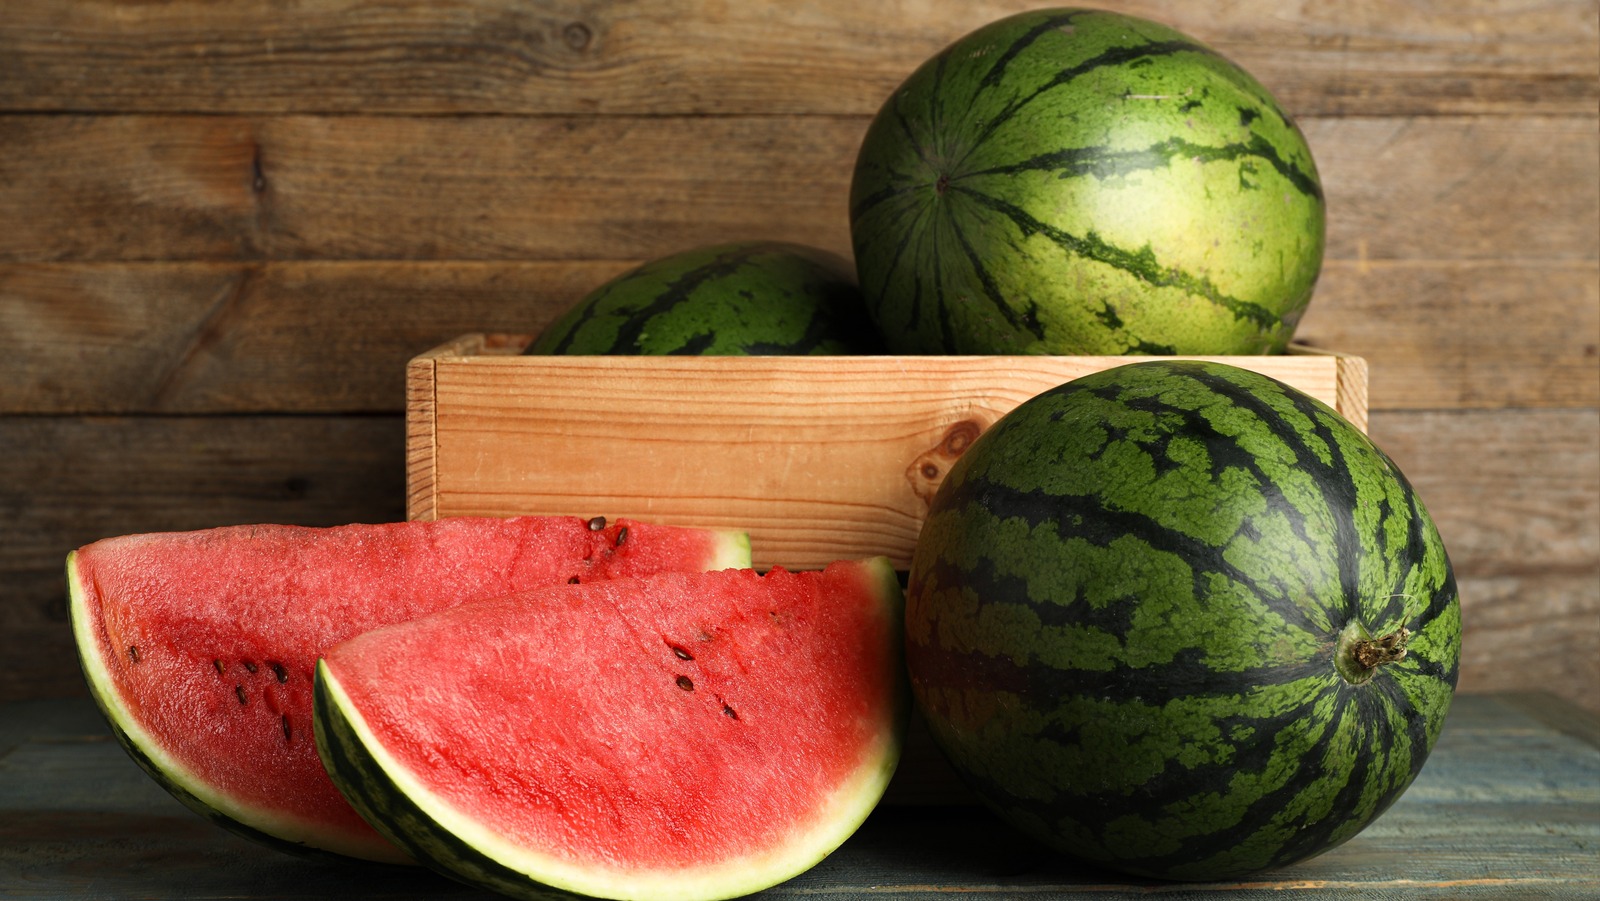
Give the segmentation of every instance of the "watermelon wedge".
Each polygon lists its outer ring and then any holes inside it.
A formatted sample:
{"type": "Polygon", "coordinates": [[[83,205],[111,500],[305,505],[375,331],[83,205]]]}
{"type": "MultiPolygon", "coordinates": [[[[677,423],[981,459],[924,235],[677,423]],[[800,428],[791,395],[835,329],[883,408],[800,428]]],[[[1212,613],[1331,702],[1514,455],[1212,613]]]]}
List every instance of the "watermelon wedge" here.
{"type": "Polygon", "coordinates": [[[505,519],[475,518],[322,528],[264,525],[114,537],[82,547],[67,556],[70,614],[81,664],[92,693],[122,745],[149,774],[188,806],[241,834],[287,850],[308,849],[382,861],[407,860],[353,811],[325,775],[313,744],[312,670],[324,649],[371,628],[428,614],[470,600],[494,597],[544,585],[682,569],[702,570],[750,565],[748,538],[738,533],[573,517],[523,517],[505,519]]]}
{"type": "Polygon", "coordinates": [[[369,632],[330,649],[317,668],[315,707],[318,747],[336,784],[378,829],[418,859],[454,878],[514,897],[551,898],[553,890],[602,898],[718,899],[742,895],[777,884],[811,867],[851,835],[879,801],[898,760],[909,702],[901,655],[902,592],[887,559],[838,562],[821,571],[677,573],[556,588],[462,606],[425,618],[369,632]]]}

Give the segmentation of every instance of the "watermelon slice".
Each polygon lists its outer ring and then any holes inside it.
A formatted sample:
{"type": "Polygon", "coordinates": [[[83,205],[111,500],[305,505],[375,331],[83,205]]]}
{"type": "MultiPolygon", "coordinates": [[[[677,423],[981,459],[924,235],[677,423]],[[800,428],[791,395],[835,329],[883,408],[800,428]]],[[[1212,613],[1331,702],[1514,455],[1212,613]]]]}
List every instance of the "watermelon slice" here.
{"type": "Polygon", "coordinates": [[[550,898],[552,889],[605,898],[723,899],[767,888],[809,868],[851,835],[880,799],[898,760],[908,706],[901,656],[902,592],[887,559],[837,562],[821,572],[739,571],[658,576],[566,586],[468,605],[360,636],[331,648],[317,668],[315,709],[318,746],[327,769],[358,810],[414,857],[457,879],[515,897],[550,898]]]}
{"type": "Polygon", "coordinates": [[[352,810],[327,778],[314,747],[311,713],[313,668],[322,650],[361,632],[473,600],[569,581],[638,575],[669,569],[715,569],[750,565],[748,538],[740,533],[563,517],[476,518],[323,528],[265,525],[125,536],[98,541],[68,555],[71,618],[80,659],[90,690],[124,747],[150,775],[191,808],[240,833],[289,850],[313,849],[380,861],[407,860],[352,810]]]}

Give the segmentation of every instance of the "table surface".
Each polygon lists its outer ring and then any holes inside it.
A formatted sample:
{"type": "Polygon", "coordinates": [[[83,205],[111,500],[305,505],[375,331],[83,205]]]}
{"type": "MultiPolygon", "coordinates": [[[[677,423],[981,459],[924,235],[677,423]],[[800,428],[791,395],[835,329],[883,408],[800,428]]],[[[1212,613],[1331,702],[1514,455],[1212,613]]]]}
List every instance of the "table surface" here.
{"type": "MultiPolygon", "coordinates": [[[[1593,715],[1541,694],[1458,697],[1435,753],[1406,795],[1361,835],[1318,858],[1241,883],[1179,884],[1139,881],[1055,859],[1016,835],[980,808],[957,805],[882,805],[856,835],[816,868],[759,896],[896,899],[979,895],[985,897],[1227,899],[1286,894],[1322,898],[1600,898],[1600,722],[1593,715]]],[[[144,775],[117,745],[90,701],[76,699],[0,704],[0,899],[362,899],[427,898],[455,901],[496,897],[417,869],[302,859],[247,842],[188,811],[144,775]]]]}

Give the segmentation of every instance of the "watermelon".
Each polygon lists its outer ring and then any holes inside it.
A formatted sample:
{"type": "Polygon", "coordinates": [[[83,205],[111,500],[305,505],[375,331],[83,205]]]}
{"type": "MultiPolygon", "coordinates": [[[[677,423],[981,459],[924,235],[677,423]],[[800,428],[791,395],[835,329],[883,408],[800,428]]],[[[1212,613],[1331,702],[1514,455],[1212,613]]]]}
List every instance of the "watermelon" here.
{"type": "Polygon", "coordinates": [[[597,288],[540,333],[524,352],[531,355],[833,355],[880,352],[881,343],[864,306],[851,264],[838,256],[803,245],[770,241],[749,241],[695,248],[651,261],[597,288]]]}
{"type": "Polygon", "coordinates": [[[1201,43],[1155,22],[1097,10],[1044,8],[1000,19],[965,36],[922,65],[889,97],[870,125],[857,157],[850,193],[851,229],[860,287],[892,353],[1253,355],[1283,350],[1310,300],[1324,249],[1325,209],[1319,177],[1304,137],[1266,89],[1244,71],[1201,43]]]}
{"type": "Polygon", "coordinates": [[[95,542],[68,555],[70,613],[80,659],[90,690],[123,746],[152,777],[190,807],[238,833],[287,850],[305,849],[386,861],[406,859],[353,811],[324,774],[314,746],[311,713],[313,668],[322,650],[367,629],[429,613],[458,603],[553,583],[646,574],[666,569],[749,566],[749,544],[744,534],[575,517],[524,517],[503,519],[474,518],[325,528],[258,525],[117,537],[95,542]]]}
{"type": "Polygon", "coordinates": [[[1461,622],[1456,586],[1441,538],[1403,474],[1364,434],[1325,405],[1271,378],[1221,363],[1153,360],[1120,366],[1061,385],[1021,404],[973,443],[935,494],[908,573],[906,654],[914,695],[937,743],[978,795],[1017,828],[1070,856],[1143,876],[1191,880],[1235,878],[1313,856],[1356,835],[1400,796],[1422,767],[1446,717],[1459,670],[1461,622]]]}
{"type": "Polygon", "coordinates": [[[904,597],[887,559],[838,562],[820,571],[676,573],[552,588],[458,607],[415,621],[372,631],[332,647],[318,666],[315,703],[318,744],[328,771],[360,812],[414,857],[459,880],[516,897],[550,898],[552,889],[595,898],[729,898],[771,886],[809,868],[852,834],[881,797],[897,762],[909,702],[899,644],[904,597]]]}

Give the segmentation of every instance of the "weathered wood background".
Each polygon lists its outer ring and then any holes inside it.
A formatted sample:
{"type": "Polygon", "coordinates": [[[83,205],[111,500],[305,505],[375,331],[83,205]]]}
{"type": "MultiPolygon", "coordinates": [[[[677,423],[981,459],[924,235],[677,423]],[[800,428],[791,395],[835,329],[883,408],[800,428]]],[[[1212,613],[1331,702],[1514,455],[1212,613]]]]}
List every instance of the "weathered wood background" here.
{"type": "MultiPolygon", "coordinates": [[[[589,288],[638,261],[693,244],[760,235],[848,251],[846,192],[855,148],[876,106],[925,57],[977,25],[1031,5],[1017,0],[747,3],[596,0],[237,0],[5,0],[0,17],[0,700],[82,693],[65,615],[64,554],[107,534],[261,521],[328,524],[404,517],[403,372],[408,358],[467,331],[533,332],[589,288]]],[[[1549,689],[1600,710],[1600,10],[1594,0],[1105,2],[1097,4],[1163,20],[1209,42],[1259,76],[1303,125],[1322,171],[1330,207],[1329,258],[1301,339],[1369,358],[1373,433],[1409,475],[1438,520],[1460,577],[1468,630],[1463,689],[1549,689]]]]}

